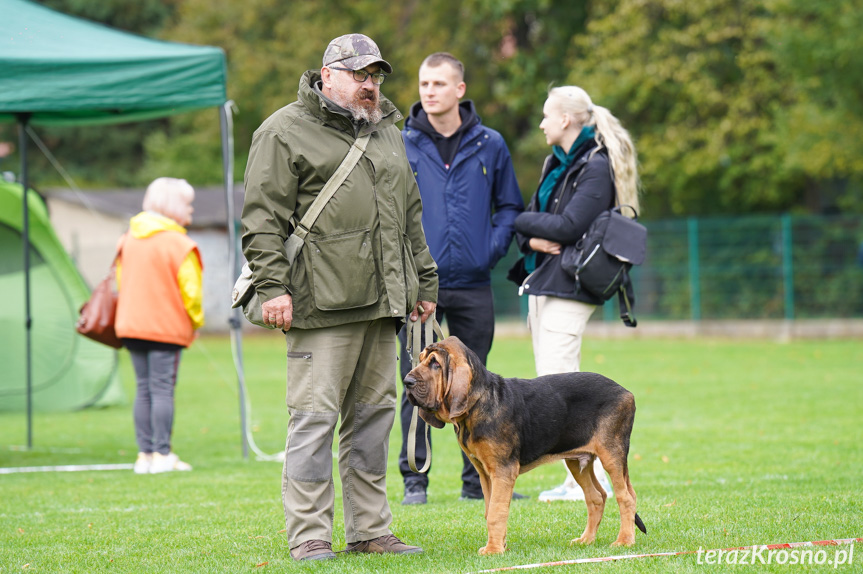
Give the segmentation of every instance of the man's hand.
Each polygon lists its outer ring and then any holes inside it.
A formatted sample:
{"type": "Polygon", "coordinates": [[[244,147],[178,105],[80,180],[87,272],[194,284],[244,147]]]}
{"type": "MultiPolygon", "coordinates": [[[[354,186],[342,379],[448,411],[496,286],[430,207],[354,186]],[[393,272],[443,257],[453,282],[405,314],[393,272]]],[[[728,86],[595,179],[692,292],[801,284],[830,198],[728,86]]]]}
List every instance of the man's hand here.
{"type": "Polygon", "coordinates": [[[561,244],[537,237],[530,238],[529,244],[530,248],[535,251],[556,255],[561,253],[561,244]]]}
{"type": "Polygon", "coordinates": [[[271,325],[286,331],[290,329],[292,322],[293,309],[292,302],[292,298],[290,294],[286,294],[262,303],[263,322],[267,325],[271,325]]]}
{"type": "Polygon", "coordinates": [[[419,316],[420,319],[423,324],[430,316],[433,316],[436,308],[436,303],[424,301],[418,301],[410,314],[410,321],[416,321],[419,316]]]}

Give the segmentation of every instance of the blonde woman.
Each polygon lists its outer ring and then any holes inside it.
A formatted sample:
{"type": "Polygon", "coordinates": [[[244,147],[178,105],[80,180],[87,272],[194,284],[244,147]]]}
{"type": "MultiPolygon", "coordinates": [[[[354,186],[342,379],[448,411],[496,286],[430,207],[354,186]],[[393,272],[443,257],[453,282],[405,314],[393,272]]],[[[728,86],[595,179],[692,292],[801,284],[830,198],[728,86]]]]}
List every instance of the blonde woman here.
{"type": "MultiPolygon", "coordinates": [[[[532,337],[537,375],[579,371],[582,338],[588,319],[602,301],[583,291],[576,292],[574,278],[560,267],[560,254],[563,246],[576,243],[599,214],[619,203],[639,209],[636,152],[629,134],[607,108],[594,104],[584,90],[574,85],[552,88],[543,107],[543,119],[539,126],[553,151],[544,164],[539,186],[526,211],[515,220],[518,244],[524,256],[511,271],[510,277],[521,285],[521,291],[529,296],[528,324],[532,337]]],[[[561,487],[539,494],[542,501],[584,499],[581,489],[567,472],[566,482],[561,487]]],[[[597,458],[597,475],[608,493],[611,489],[597,458]]]]}
{"type": "Polygon", "coordinates": [[[202,292],[202,261],[196,245],[187,235],[185,227],[191,222],[194,190],[184,179],[158,178],[148,186],[143,203],[143,211],[131,219],[129,232],[120,240],[121,253],[117,265],[118,302],[115,324],[116,333],[130,353],[136,376],[137,391],[134,406],[134,423],[139,452],[133,471],[139,474],[191,470],[191,465],[179,459],[170,447],[174,416],[174,393],[181,351],[192,343],[196,330],[203,325],[202,292]]]}

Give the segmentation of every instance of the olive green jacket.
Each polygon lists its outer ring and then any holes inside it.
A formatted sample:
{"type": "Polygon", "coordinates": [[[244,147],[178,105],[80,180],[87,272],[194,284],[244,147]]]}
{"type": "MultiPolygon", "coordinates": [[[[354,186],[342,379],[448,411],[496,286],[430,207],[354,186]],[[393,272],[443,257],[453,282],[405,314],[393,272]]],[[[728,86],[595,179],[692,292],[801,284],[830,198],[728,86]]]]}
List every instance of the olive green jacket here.
{"type": "Polygon", "coordinates": [[[382,121],[375,125],[363,124],[358,128],[348,114],[313,88],[320,80],[320,73],[311,69],[301,78],[297,101],[279,110],[266,120],[254,134],[245,175],[245,199],[242,215],[243,232],[242,249],[251,269],[256,291],[262,302],[289,293],[293,300],[293,327],[302,329],[324,327],[389,317],[401,320],[418,301],[437,302],[438,279],[435,264],[427,246],[421,221],[422,203],[396,122],[403,117],[391,102],[381,96],[382,121]],[[293,265],[288,265],[283,244],[293,229],[292,217],[298,222],[344,158],[357,137],[372,133],[365,153],[318,217],[293,265]]]}

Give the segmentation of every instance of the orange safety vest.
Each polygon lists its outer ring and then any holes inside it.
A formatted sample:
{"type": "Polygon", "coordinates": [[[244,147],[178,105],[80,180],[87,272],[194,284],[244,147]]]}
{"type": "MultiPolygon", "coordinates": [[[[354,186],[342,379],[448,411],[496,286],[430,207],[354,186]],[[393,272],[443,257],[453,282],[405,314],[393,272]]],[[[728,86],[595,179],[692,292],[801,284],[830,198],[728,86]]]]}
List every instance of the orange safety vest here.
{"type": "Polygon", "coordinates": [[[184,305],[178,282],[178,273],[181,265],[190,252],[194,251],[200,263],[200,254],[195,243],[183,233],[165,230],[144,238],[136,238],[128,234],[124,241],[119,262],[122,272],[115,323],[115,329],[118,337],[140,339],[175,344],[188,347],[195,337],[192,322],[184,305]]]}

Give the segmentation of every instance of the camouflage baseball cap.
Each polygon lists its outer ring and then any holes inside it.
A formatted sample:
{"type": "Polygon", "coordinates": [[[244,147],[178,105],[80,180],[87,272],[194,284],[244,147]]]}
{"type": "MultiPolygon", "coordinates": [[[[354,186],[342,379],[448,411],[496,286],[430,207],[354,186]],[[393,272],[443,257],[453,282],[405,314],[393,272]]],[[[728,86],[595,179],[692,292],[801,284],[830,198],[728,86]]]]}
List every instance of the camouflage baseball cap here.
{"type": "Polygon", "coordinates": [[[353,33],[341,36],[331,41],[328,46],[323,57],[323,65],[328,66],[337,63],[352,70],[361,69],[378,62],[386,73],[392,73],[392,66],[386,61],[382,59],[379,48],[372,39],[362,34],[353,33]]]}

